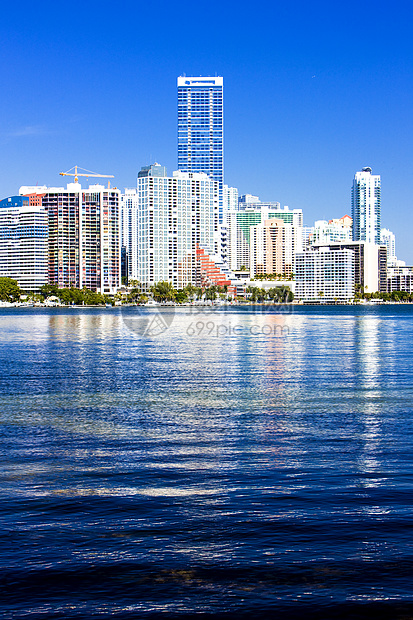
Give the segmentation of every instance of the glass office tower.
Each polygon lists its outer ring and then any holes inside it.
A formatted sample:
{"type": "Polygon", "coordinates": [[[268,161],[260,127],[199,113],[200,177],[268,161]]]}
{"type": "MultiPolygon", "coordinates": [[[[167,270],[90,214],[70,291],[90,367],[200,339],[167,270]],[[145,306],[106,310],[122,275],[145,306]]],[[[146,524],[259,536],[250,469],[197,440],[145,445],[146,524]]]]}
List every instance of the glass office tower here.
{"type": "Polygon", "coordinates": [[[219,184],[219,223],[223,222],[223,81],[223,77],[178,77],[178,170],[185,172],[205,173],[219,184]]]}

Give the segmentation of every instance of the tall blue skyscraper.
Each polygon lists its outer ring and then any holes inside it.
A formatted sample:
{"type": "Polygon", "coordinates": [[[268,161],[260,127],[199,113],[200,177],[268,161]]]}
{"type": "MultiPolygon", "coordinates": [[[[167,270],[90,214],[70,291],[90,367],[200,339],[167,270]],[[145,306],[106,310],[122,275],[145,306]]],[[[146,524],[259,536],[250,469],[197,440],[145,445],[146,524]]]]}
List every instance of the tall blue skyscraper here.
{"type": "Polygon", "coordinates": [[[223,77],[178,77],[178,169],[185,172],[203,172],[219,183],[219,220],[222,224],[223,212],[223,184],[224,180],[223,157],[223,77]]]}

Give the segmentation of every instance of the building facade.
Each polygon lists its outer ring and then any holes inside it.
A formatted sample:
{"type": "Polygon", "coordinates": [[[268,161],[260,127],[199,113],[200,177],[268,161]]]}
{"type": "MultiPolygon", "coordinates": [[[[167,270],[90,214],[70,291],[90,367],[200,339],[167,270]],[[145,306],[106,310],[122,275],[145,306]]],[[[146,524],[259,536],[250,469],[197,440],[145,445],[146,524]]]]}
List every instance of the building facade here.
{"type": "Polygon", "coordinates": [[[353,240],[366,242],[379,245],[381,241],[381,182],[380,175],[373,175],[371,167],[364,167],[361,172],[357,172],[354,179],[351,196],[352,206],[353,232],[353,240]]]}
{"type": "Polygon", "coordinates": [[[389,266],[387,273],[387,291],[390,293],[396,291],[405,291],[412,295],[413,291],[413,266],[389,266]]]}
{"type": "Polygon", "coordinates": [[[345,216],[342,218],[328,221],[324,220],[320,220],[315,222],[313,229],[309,236],[309,245],[329,245],[330,243],[352,241],[352,233],[351,218],[345,216]]]}
{"type": "MultiPolygon", "coordinates": [[[[258,196],[253,195],[249,194],[244,194],[240,196],[239,195],[238,204],[238,210],[242,210],[246,208],[249,208],[261,203],[261,202],[258,196]]],[[[278,202],[278,206],[280,206],[278,202]]]]}
{"type": "Polygon", "coordinates": [[[226,220],[226,215],[229,211],[233,211],[238,210],[238,189],[234,187],[229,187],[228,185],[224,185],[223,192],[223,202],[224,224],[226,220]]]}
{"type": "Polygon", "coordinates": [[[218,254],[220,244],[218,220],[219,183],[211,179],[204,173],[198,173],[175,171],[171,177],[167,177],[165,167],[155,164],[142,168],[138,175],[136,208],[131,201],[130,220],[123,236],[127,243],[129,254],[129,275],[140,282],[145,290],[160,281],[169,281],[179,290],[188,284],[201,285],[201,279],[196,251],[202,250],[202,255],[214,256],[218,254]]]}
{"type": "Polygon", "coordinates": [[[224,151],[223,132],[223,77],[178,77],[177,83],[178,91],[178,171],[190,173],[204,173],[218,183],[219,217],[219,224],[223,222],[224,151]]]}
{"type": "Polygon", "coordinates": [[[296,257],[295,271],[296,283],[295,294],[298,299],[310,303],[334,303],[339,302],[346,303],[354,299],[355,288],[354,284],[355,260],[354,251],[347,249],[331,249],[325,246],[298,253],[296,257]]]}
{"type": "Polygon", "coordinates": [[[266,220],[274,218],[279,219],[295,228],[294,237],[297,233],[301,238],[295,242],[294,252],[302,250],[302,229],[303,215],[301,209],[297,209],[291,210],[287,207],[281,208],[279,203],[260,203],[253,207],[249,207],[238,211],[229,211],[227,217],[227,251],[228,265],[231,270],[235,271],[245,267],[248,271],[250,268],[250,231],[251,227],[259,225],[266,220]]]}
{"type": "Polygon", "coordinates": [[[128,281],[138,279],[138,273],[137,269],[138,259],[138,238],[137,234],[138,216],[138,203],[139,201],[137,188],[126,188],[124,192],[121,196],[121,205],[120,210],[121,216],[121,249],[123,268],[122,276],[128,281]]]}
{"type": "Polygon", "coordinates": [[[253,278],[257,275],[270,274],[283,274],[287,277],[293,274],[296,249],[302,250],[302,235],[299,229],[281,219],[275,218],[270,218],[255,226],[250,227],[250,277],[253,278]]]}
{"type": "Polygon", "coordinates": [[[394,233],[389,230],[385,228],[381,228],[381,244],[387,247],[387,266],[397,266],[397,258],[395,250],[395,237],[394,233]]]}
{"type": "MultiPolygon", "coordinates": [[[[350,242],[337,243],[329,245],[330,250],[334,251],[347,249],[353,251],[355,260],[354,267],[354,285],[356,291],[369,293],[378,292],[385,292],[387,289],[387,251],[385,246],[379,246],[373,243],[359,242],[350,241],[350,242]]],[[[314,249],[321,249],[322,246],[313,245],[314,249]]]]}
{"type": "Polygon", "coordinates": [[[79,183],[69,183],[66,189],[62,187],[48,188],[40,188],[24,186],[20,187],[20,194],[30,196],[33,202],[36,193],[41,194],[42,206],[47,213],[48,229],[48,283],[63,288],[71,287],[80,288],[86,287],[93,291],[110,294],[114,294],[120,285],[120,190],[107,188],[102,185],[92,185],[87,189],[83,189],[79,183]]]}
{"type": "Polygon", "coordinates": [[[45,209],[40,205],[30,205],[28,197],[18,196],[13,196],[0,201],[0,277],[9,277],[15,279],[22,290],[29,292],[39,292],[41,287],[47,283],[48,268],[48,221],[45,209]]]}

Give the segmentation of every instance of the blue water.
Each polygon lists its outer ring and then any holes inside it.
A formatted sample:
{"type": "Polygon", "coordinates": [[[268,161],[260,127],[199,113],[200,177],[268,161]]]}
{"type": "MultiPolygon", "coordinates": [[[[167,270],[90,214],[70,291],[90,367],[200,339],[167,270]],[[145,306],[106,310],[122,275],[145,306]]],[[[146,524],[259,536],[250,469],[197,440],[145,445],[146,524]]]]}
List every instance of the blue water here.
{"type": "Polygon", "coordinates": [[[0,617],[5,619],[96,618],[295,618],[316,619],[413,618],[413,353],[413,306],[297,307],[281,310],[224,308],[194,315],[189,308],[143,309],[0,309],[1,394],[0,399],[0,515],[0,617]]]}

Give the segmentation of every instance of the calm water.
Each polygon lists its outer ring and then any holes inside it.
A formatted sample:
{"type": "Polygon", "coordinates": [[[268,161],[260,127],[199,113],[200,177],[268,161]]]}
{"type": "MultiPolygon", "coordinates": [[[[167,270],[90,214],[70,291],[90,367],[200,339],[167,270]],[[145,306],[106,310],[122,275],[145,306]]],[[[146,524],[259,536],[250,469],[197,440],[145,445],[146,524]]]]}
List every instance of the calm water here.
{"type": "Polygon", "coordinates": [[[413,386],[413,306],[383,306],[360,308],[306,307],[283,313],[228,308],[194,316],[186,309],[145,310],[140,314],[134,309],[0,309],[1,400],[0,405],[1,619],[213,617],[226,618],[413,618],[413,386]]]}

